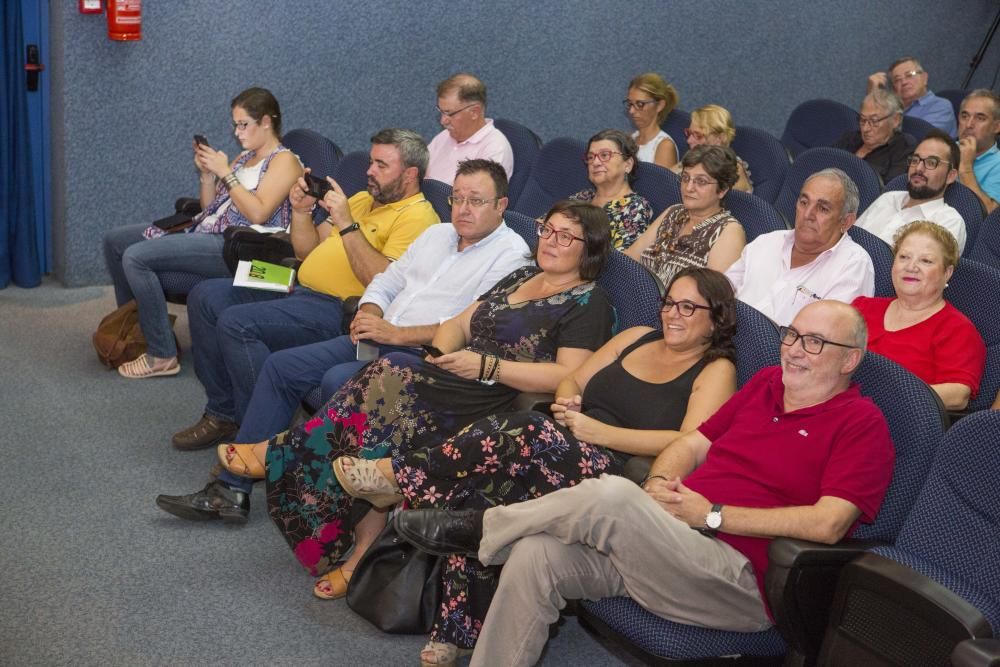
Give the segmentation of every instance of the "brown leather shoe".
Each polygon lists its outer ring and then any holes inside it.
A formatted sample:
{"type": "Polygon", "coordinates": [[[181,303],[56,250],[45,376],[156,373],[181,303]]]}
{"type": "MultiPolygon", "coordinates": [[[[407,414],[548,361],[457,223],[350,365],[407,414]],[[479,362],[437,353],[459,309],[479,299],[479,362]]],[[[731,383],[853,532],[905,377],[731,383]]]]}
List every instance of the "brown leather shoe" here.
{"type": "Polygon", "coordinates": [[[238,425],[230,421],[222,420],[204,413],[197,423],[173,435],[172,443],[175,448],[182,450],[196,450],[215,446],[223,441],[230,440],[235,437],[238,431],[238,425]]]}

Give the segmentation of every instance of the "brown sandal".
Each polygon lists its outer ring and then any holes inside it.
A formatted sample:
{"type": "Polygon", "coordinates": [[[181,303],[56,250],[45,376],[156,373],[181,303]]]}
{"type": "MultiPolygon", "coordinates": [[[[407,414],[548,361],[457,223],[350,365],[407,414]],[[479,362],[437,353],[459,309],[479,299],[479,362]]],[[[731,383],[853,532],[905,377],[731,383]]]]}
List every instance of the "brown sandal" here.
{"type": "Polygon", "coordinates": [[[260,444],[220,444],[217,448],[217,455],[221,466],[233,474],[252,479],[264,479],[266,471],[266,464],[257,455],[256,448],[260,444]]]}
{"type": "Polygon", "coordinates": [[[346,595],[348,586],[353,570],[345,570],[342,566],[327,573],[318,579],[313,588],[313,593],[316,597],[327,600],[332,600],[341,598],[346,595]],[[328,589],[323,585],[325,584],[329,587],[328,589]]]}
{"type": "Polygon", "coordinates": [[[403,497],[395,480],[386,478],[377,467],[375,460],[343,456],[336,459],[333,464],[333,471],[344,491],[353,497],[365,500],[377,508],[389,507],[402,501],[403,497]],[[349,470],[344,467],[345,461],[350,464],[349,470]]]}

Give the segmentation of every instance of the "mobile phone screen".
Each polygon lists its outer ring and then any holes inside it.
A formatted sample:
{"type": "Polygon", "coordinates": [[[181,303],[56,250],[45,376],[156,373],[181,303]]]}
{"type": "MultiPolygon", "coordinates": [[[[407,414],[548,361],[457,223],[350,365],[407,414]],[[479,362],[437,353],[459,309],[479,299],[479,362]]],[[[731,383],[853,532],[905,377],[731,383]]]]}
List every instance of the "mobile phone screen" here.
{"type": "Polygon", "coordinates": [[[356,351],[356,356],[357,360],[366,361],[371,361],[377,359],[379,356],[379,349],[377,345],[364,341],[358,341],[356,351]]]}
{"type": "Polygon", "coordinates": [[[210,145],[207,139],[204,135],[198,134],[194,134],[194,140],[197,144],[205,146],[210,148],[210,145]]]}
{"type": "Polygon", "coordinates": [[[432,357],[436,358],[442,356],[444,353],[433,345],[425,344],[420,346],[426,353],[432,357]]]}

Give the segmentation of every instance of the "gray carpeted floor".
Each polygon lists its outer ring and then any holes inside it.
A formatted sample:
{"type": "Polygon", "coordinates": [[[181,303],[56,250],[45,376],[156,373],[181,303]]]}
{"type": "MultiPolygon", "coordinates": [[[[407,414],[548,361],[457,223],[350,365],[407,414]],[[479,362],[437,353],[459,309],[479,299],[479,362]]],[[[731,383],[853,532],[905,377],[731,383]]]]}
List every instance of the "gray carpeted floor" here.
{"type": "MultiPolygon", "coordinates": [[[[99,365],[89,339],[101,316],[114,308],[111,288],[65,289],[48,282],[38,289],[0,289],[0,572],[0,665],[191,665],[195,664],[414,665],[424,638],[384,635],[352,613],[342,601],[326,602],[312,597],[310,580],[271,525],[258,493],[249,525],[239,528],[185,522],[160,512],[152,502],[157,493],[187,493],[204,485],[215,451],[183,453],[169,447],[170,434],[198,418],[205,397],[186,356],[178,377],[128,381],[99,365]]],[[[633,664],[583,631],[574,618],[566,618],[541,664],[585,666],[633,664]]],[[[177,330],[185,353],[189,345],[184,308],[178,308],[177,330]]]]}

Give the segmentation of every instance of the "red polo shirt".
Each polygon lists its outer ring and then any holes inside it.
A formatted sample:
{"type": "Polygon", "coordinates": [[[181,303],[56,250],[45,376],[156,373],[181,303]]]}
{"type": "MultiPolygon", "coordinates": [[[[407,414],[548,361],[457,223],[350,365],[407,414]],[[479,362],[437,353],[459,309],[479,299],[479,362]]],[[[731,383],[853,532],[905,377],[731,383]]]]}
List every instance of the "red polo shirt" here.
{"type": "MultiPolygon", "coordinates": [[[[783,406],[784,390],[781,367],[767,367],[758,373],[709,419],[697,429],[712,442],[705,460],[683,483],[715,503],[744,507],[763,508],[814,505],[823,495],[845,499],[860,509],[862,522],[873,522],[892,476],[894,450],[883,414],[870,399],[861,395],[857,383],[822,404],[786,413],[783,406]]],[[[754,567],[762,597],[765,601],[763,581],[768,564],[767,550],[771,539],[741,536],[720,532],[717,536],[745,555],[754,567]]]]}

